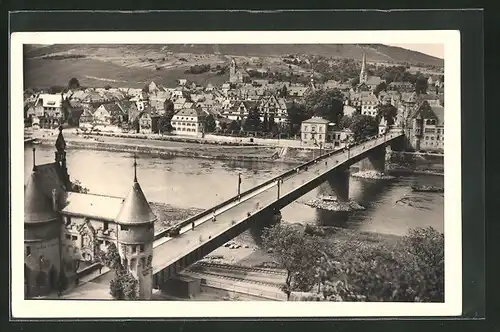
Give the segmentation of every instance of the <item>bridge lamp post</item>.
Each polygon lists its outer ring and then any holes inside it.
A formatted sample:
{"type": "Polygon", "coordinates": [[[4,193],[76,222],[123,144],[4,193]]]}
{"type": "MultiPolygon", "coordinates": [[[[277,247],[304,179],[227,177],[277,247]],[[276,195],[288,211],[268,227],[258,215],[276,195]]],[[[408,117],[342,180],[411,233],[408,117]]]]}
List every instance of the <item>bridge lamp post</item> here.
{"type": "Polygon", "coordinates": [[[281,198],[280,197],[281,180],[281,179],[282,178],[278,178],[277,187],[277,199],[281,198]]]}
{"type": "Polygon", "coordinates": [[[240,200],[241,188],[241,181],[242,183],[241,177],[241,173],[238,173],[238,185],[237,190],[238,200],[240,200]]]}

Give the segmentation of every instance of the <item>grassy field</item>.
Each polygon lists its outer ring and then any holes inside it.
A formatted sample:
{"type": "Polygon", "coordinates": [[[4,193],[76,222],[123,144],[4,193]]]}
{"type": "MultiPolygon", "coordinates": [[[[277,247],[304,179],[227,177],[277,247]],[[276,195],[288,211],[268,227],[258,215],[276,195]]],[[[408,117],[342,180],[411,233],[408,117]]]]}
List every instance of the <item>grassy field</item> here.
{"type": "Polygon", "coordinates": [[[219,85],[228,81],[228,74],[222,75],[216,75],[215,73],[191,74],[184,74],[186,67],[167,68],[160,70],[156,70],[149,68],[133,67],[121,66],[114,63],[92,59],[47,60],[39,58],[25,59],[24,84],[25,88],[46,88],[57,85],[66,86],[72,77],[76,77],[82,86],[93,87],[101,87],[108,84],[114,87],[126,87],[141,88],[147,83],[153,82],[169,87],[176,87],[176,79],[183,78],[204,85],[208,82],[219,85]]]}
{"type": "Polygon", "coordinates": [[[205,55],[210,54],[217,54],[248,57],[253,56],[282,56],[288,54],[308,54],[342,58],[348,58],[361,59],[364,52],[369,61],[386,62],[400,62],[404,61],[442,66],[444,61],[440,59],[421,53],[397,47],[379,44],[259,44],[172,44],[168,45],[154,44],[133,44],[125,46],[121,45],[51,45],[44,47],[26,47],[25,52],[29,57],[65,52],[84,52],[81,54],[90,54],[95,55],[105,53],[109,55],[119,52],[132,55],[139,54],[150,57],[163,56],[167,53],[178,53],[205,55]]]}

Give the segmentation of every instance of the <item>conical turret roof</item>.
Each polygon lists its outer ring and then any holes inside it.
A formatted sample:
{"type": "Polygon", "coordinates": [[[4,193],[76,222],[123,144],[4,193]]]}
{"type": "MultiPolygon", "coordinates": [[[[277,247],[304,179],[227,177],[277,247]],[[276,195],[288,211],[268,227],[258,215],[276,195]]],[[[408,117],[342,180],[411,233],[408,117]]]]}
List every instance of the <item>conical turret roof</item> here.
{"type": "Polygon", "coordinates": [[[125,199],[118,215],[116,218],[116,222],[120,224],[142,224],[155,222],[157,218],[151,209],[147,200],[137,180],[136,171],[136,163],[134,159],[134,180],[133,185],[131,190],[125,199]]]}
{"type": "Polygon", "coordinates": [[[133,185],[131,190],[125,199],[122,206],[121,210],[116,218],[116,222],[120,224],[141,224],[154,222],[157,218],[155,214],[152,211],[138,182],[134,181],[133,185]]]}
{"type": "Polygon", "coordinates": [[[40,223],[54,220],[60,217],[58,213],[54,210],[52,200],[43,193],[42,183],[39,175],[34,169],[25,188],[24,197],[24,222],[27,224],[40,223]]]}

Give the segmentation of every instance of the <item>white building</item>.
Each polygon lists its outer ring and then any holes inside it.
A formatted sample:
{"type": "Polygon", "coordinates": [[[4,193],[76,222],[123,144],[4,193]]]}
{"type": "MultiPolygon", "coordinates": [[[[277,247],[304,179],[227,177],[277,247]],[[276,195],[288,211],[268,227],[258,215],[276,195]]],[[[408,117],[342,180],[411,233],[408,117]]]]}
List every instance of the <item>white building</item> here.
{"type": "Polygon", "coordinates": [[[200,109],[196,109],[191,108],[187,109],[183,109],[174,115],[171,121],[171,124],[174,129],[174,133],[178,135],[198,136],[202,136],[204,134],[204,130],[206,115],[207,114],[200,109]]]}

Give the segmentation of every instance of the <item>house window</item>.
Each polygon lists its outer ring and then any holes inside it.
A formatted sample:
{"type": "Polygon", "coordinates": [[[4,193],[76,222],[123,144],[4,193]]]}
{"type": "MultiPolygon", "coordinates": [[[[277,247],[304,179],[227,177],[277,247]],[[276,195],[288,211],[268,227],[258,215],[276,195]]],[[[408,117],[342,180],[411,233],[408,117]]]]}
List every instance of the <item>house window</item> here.
{"type": "Polygon", "coordinates": [[[71,237],[72,241],[75,241],[79,238],[77,236],[73,235],[71,237]]]}
{"type": "Polygon", "coordinates": [[[109,224],[109,223],[105,221],[103,224],[103,230],[108,230],[109,224]]]}
{"type": "Polygon", "coordinates": [[[72,238],[70,234],[65,234],[65,238],[69,240],[71,240],[71,238],[72,238]]]}
{"type": "Polygon", "coordinates": [[[318,137],[321,141],[322,138],[322,135],[320,135],[322,134],[318,135],[318,137]]]}
{"type": "Polygon", "coordinates": [[[120,229],[123,231],[127,231],[130,229],[126,226],[120,226],[120,229]]]}
{"type": "Polygon", "coordinates": [[[28,257],[31,253],[31,248],[32,247],[28,246],[26,248],[26,254],[28,257]]]}
{"type": "Polygon", "coordinates": [[[145,245],[144,244],[140,244],[139,247],[139,252],[142,252],[140,253],[144,252],[145,248],[145,245]]]}

